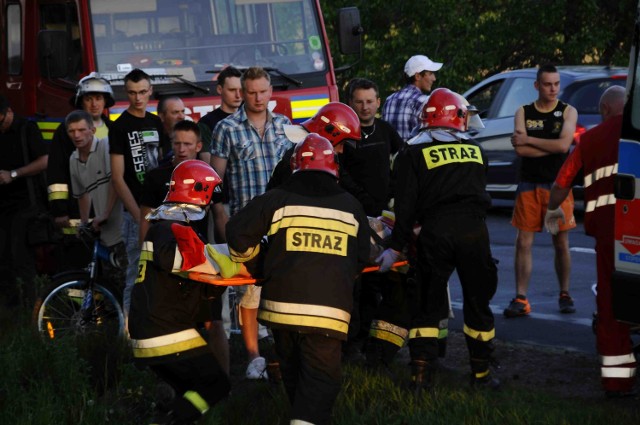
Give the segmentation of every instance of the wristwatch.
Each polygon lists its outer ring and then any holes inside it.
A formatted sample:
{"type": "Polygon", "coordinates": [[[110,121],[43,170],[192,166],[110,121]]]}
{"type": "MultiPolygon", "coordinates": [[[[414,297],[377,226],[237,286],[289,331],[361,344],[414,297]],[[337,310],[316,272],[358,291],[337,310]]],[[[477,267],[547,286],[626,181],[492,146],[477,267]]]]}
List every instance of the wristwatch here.
{"type": "Polygon", "coordinates": [[[12,170],[11,172],[10,170],[10,176],[12,180],[15,180],[18,176],[17,172],[16,170],[12,170]]]}

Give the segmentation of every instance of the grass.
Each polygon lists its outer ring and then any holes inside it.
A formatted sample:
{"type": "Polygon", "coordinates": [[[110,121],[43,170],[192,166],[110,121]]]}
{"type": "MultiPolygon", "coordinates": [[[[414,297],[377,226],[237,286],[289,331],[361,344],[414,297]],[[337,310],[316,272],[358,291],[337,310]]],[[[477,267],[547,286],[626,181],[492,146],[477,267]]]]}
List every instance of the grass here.
{"type": "MultiPolygon", "coordinates": [[[[159,382],[149,371],[136,369],[131,362],[126,344],[96,340],[46,342],[31,329],[29,314],[25,311],[0,310],[0,423],[20,425],[83,424],[117,424],[122,425],[150,423],[159,382]]],[[[467,375],[451,370],[442,371],[437,377],[435,390],[415,396],[404,385],[409,379],[407,365],[396,364],[393,371],[396,377],[393,381],[387,377],[372,373],[359,366],[345,366],[344,383],[333,412],[332,425],[415,425],[423,424],[506,425],[563,424],[599,425],[615,421],[616,425],[639,424],[640,418],[639,409],[621,409],[618,404],[592,403],[585,405],[584,401],[555,398],[532,389],[505,386],[500,392],[474,391],[467,383],[467,375]]],[[[204,425],[223,424],[227,425],[244,424],[279,425],[288,423],[288,402],[282,388],[263,382],[249,382],[241,379],[244,366],[244,353],[239,337],[233,336],[232,344],[232,376],[233,384],[231,397],[211,410],[199,424],[204,425]]]]}

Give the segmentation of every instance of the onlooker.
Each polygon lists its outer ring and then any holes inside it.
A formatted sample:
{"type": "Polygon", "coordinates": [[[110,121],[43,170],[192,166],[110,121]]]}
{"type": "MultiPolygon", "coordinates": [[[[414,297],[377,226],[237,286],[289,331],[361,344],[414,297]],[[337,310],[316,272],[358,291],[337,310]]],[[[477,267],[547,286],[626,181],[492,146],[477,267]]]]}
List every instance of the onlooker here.
{"type": "Polygon", "coordinates": [[[256,198],[230,218],[227,228],[229,250],[233,259],[247,264],[253,275],[263,277],[263,290],[259,314],[260,321],[272,329],[285,388],[292,406],[291,424],[329,424],[331,411],[341,386],[341,344],[346,338],[352,303],[353,280],[367,263],[369,256],[369,228],[367,218],[358,201],[337,185],[338,170],[332,145],[327,139],[316,134],[311,134],[295,148],[293,166],[294,174],[280,186],[256,198]],[[268,233],[267,250],[261,249],[261,239],[268,233]],[[257,263],[263,263],[263,274],[251,268],[257,263]]]}
{"type": "Polygon", "coordinates": [[[381,273],[388,270],[413,238],[414,223],[419,223],[421,228],[417,241],[416,277],[419,285],[413,303],[409,340],[413,383],[416,391],[431,384],[439,352],[438,341],[440,320],[447,315],[449,307],[446,294],[449,278],[455,269],[458,273],[463,290],[465,339],[469,353],[473,386],[496,388],[500,383],[491,376],[489,365],[493,348],[492,341],[495,335],[494,318],[489,303],[497,288],[497,269],[491,253],[488,231],[485,220],[491,200],[486,191],[487,158],[480,146],[466,135],[470,113],[461,95],[439,87],[433,92],[424,108],[423,117],[427,125],[408,145],[396,160],[397,178],[395,210],[396,218],[389,247],[378,258],[381,273]]]}
{"type": "MultiPolygon", "coordinates": [[[[59,271],[83,266],[88,263],[91,254],[76,236],[76,230],[71,224],[70,219],[79,220],[78,202],[70,194],[70,178],[69,159],[75,148],[67,132],[66,126],[63,122],[56,130],[49,148],[49,157],[47,169],[47,177],[49,208],[57,225],[62,229],[63,237],[60,244],[56,247],[56,263],[59,271]]],[[[106,139],[109,134],[109,129],[113,124],[105,113],[105,109],[114,105],[113,92],[109,82],[94,71],[87,76],[81,79],[77,85],[76,92],[70,99],[71,104],[76,108],[86,111],[91,115],[97,139],[106,139]]]]}
{"type": "MultiPolygon", "coordinates": [[[[197,159],[202,147],[200,132],[200,127],[192,121],[184,120],[174,124],[171,137],[173,154],[173,158],[170,164],[151,170],[147,175],[144,182],[140,202],[141,215],[140,220],[140,241],[143,242],[151,223],[144,218],[151,212],[162,204],[170,188],[171,176],[176,166],[184,161],[197,159]]],[[[219,363],[228,375],[229,373],[229,347],[222,323],[222,297],[217,297],[210,303],[203,303],[206,310],[201,316],[209,330],[209,344],[219,363]]],[[[221,202],[221,195],[214,192],[214,222],[221,221],[226,222],[227,217],[221,202]]],[[[208,243],[208,220],[206,218],[190,224],[202,240],[208,243]]]]}
{"type": "Polygon", "coordinates": [[[157,113],[161,120],[162,121],[164,130],[161,148],[163,159],[167,159],[170,154],[171,146],[170,136],[176,123],[185,119],[185,106],[182,100],[177,96],[165,96],[160,99],[157,106],[157,113]]]}
{"type": "Polygon", "coordinates": [[[618,152],[626,90],[619,86],[612,86],[605,91],[601,97],[599,106],[603,122],[582,135],[580,142],[569,156],[560,170],[551,190],[545,221],[548,231],[554,235],[559,231],[560,224],[565,221],[564,211],[560,206],[571,192],[572,183],[580,170],[584,171],[585,180],[584,199],[586,207],[584,221],[585,232],[596,238],[597,284],[597,316],[596,327],[597,349],[600,356],[602,385],[608,398],[633,395],[637,362],[634,356],[629,325],[615,320],[612,307],[611,280],[614,269],[614,227],[615,209],[614,182],[618,160],[618,152]],[[615,170],[612,172],[603,172],[603,170],[615,170]]]}
{"type": "MultiPolygon", "coordinates": [[[[361,203],[367,215],[376,218],[381,216],[383,210],[388,210],[392,193],[391,184],[391,158],[402,148],[403,142],[398,134],[389,123],[376,117],[380,103],[378,88],[373,81],[362,78],[355,78],[350,81],[347,88],[348,102],[359,117],[362,137],[355,147],[346,145],[340,159],[341,170],[348,172],[348,180],[340,179],[341,186],[357,198],[361,203]]],[[[362,344],[370,334],[379,336],[378,328],[390,329],[391,323],[380,320],[374,322],[380,303],[389,298],[399,289],[404,276],[396,276],[394,271],[389,273],[364,273],[354,284],[354,308],[358,308],[358,312],[353,312],[348,344],[345,347],[345,359],[349,360],[361,358],[362,344]]]]}
{"type": "Polygon", "coordinates": [[[206,273],[216,273],[206,256],[204,243],[192,229],[189,224],[203,219],[207,208],[221,180],[209,165],[200,160],[190,160],[180,163],[173,172],[170,189],[162,205],[152,212],[149,218],[154,221],[146,236],[139,265],[140,272],[133,290],[129,322],[129,329],[135,362],[140,365],[148,365],[150,369],[175,389],[176,396],[164,411],[157,412],[153,424],[184,424],[195,423],[213,405],[228,395],[230,387],[229,380],[197,329],[196,316],[204,299],[218,297],[224,288],[195,281],[188,279],[188,272],[196,270],[206,273]]]}
{"type": "Polygon", "coordinates": [[[405,64],[404,70],[406,77],[406,85],[399,91],[388,96],[384,104],[382,116],[384,120],[388,122],[395,128],[402,139],[406,141],[412,136],[412,132],[418,129],[421,119],[422,107],[428,99],[427,95],[431,90],[433,83],[436,79],[435,72],[440,70],[443,65],[442,63],[434,62],[424,55],[414,55],[405,64]]]}
{"type": "MultiPolygon", "coordinates": [[[[512,221],[512,225],[518,229],[515,250],[515,262],[516,296],[504,311],[505,317],[515,317],[528,315],[531,310],[527,295],[532,268],[532,255],[531,250],[536,232],[541,232],[549,198],[549,192],[559,170],[563,163],[572,142],[577,120],[577,112],[575,108],[559,100],[558,95],[560,91],[560,76],[555,66],[549,64],[539,67],[534,85],[538,93],[538,99],[532,103],[517,109],[515,117],[515,131],[512,137],[512,145],[520,158],[519,179],[512,221]]],[[[558,233],[552,236],[555,253],[555,268],[560,287],[559,308],[562,313],[575,313],[574,300],[569,296],[570,274],[570,259],[568,231],[576,226],[573,214],[573,197],[571,193],[562,205],[567,221],[561,225],[558,233]]]]}
{"type": "MultiPolygon", "coordinates": [[[[243,72],[232,66],[226,66],[217,76],[217,83],[216,90],[220,98],[221,103],[219,107],[203,116],[198,122],[201,132],[203,143],[203,151],[199,157],[206,162],[210,162],[211,137],[217,123],[236,112],[242,103],[241,83],[240,80],[243,72]]],[[[228,201],[228,192],[223,181],[223,194],[225,194],[225,201],[228,201]]]]}
{"type": "Polygon", "coordinates": [[[110,134],[110,147],[112,178],[113,185],[124,206],[123,221],[123,237],[127,251],[128,265],[123,301],[125,312],[129,312],[130,296],[134,282],[138,274],[138,261],[140,253],[139,238],[139,231],[140,209],[138,204],[141,194],[142,185],[147,172],[158,166],[160,155],[159,150],[163,128],[162,122],[159,117],[150,113],[146,109],[153,90],[150,76],[140,69],[134,69],[124,77],[125,91],[130,105],[114,123],[112,134],[110,134]]]}
{"type": "Polygon", "coordinates": [[[41,201],[46,204],[45,194],[35,193],[38,189],[34,178],[33,190],[30,189],[27,177],[38,175],[47,168],[48,152],[40,131],[35,123],[21,117],[15,116],[6,97],[0,93],[0,229],[2,233],[2,257],[4,265],[10,272],[2,274],[8,288],[3,291],[9,305],[19,303],[17,279],[22,281],[29,297],[34,297],[35,291],[32,282],[36,274],[34,253],[27,241],[27,230],[29,221],[33,218],[38,207],[32,203],[41,201]]]}
{"type": "MultiPolygon", "coordinates": [[[[211,163],[222,179],[228,173],[230,215],[234,214],[256,196],[265,192],[267,184],[274,168],[291,144],[284,134],[283,125],[291,123],[287,117],[269,112],[268,106],[272,93],[270,75],[261,67],[251,67],[244,72],[241,79],[243,104],[234,114],[219,122],[214,131],[211,152],[212,156],[211,163]]],[[[258,333],[257,310],[259,305],[260,291],[258,287],[249,286],[240,303],[239,312],[242,333],[250,362],[246,372],[247,379],[259,379],[265,376],[266,361],[260,354],[258,344],[258,333]]]]}
{"type": "Polygon", "coordinates": [[[92,207],[94,215],[91,225],[95,230],[99,230],[101,242],[113,253],[118,267],[113,267],[106,263],[111,280],[117,282],[116,286],[121,292],[124,288],[125,270],[127,266],[126,250],[122,239],[122,207],[111,182],[111,168],[109,150],[108,137],[98,139],[95,135],[96,129],[93,125],[93,118],[89,113],[83,110],[76,110],[67,115],[65,122],[65,127],[70,138],[76,149],[69,158],[69,164],[72,194],[77,201],[79,206],[80,218],[83,224],[88,224],[92,207]]]}

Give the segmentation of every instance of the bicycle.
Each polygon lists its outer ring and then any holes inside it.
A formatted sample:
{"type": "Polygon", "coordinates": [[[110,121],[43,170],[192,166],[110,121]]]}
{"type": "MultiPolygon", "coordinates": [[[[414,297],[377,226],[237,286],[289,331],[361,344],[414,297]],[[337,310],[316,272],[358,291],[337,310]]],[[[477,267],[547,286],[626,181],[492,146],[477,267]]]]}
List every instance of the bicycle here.
{"type": "Polygon", "coordinates": [[[94,231],[90,225],[83,225],[78,227],[78,235],[88,247],[92,245],[92,258],[85,269],[66,271],[52,276],[52,282],[37,300],[34,307],[33,316],[38,332],[44,337],[51,340],[72,336],[102,335],[110,339],[125,336],[125,319],[123,310],[114,292],[99,282],[102,274],[102,261],[111,263],[114,267],[118,267],[117,261],[109,249],[100,242],[99,232],[94,231]]]}

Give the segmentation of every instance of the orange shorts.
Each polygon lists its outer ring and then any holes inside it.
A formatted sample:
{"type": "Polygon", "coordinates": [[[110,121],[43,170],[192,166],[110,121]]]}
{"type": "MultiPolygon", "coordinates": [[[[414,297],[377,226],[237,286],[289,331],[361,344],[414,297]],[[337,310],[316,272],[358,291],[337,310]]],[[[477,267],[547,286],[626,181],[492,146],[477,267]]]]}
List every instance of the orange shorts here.
{"type": "MultiPolygon", "coordinates": [[[[544,219],[549,201],[551,184],[540,184],[524,182],[518,185],[514,209],[511,224],[520,230],[532,232],[540,232],[544,226],[544,219]]],[[[565,216],[565,223],[560,222],[559,231],[565,231],[576,227],[575,217],[573,213],[574,207],[574,201],[572,191],[561,205],[563,211],[565,216]]]]}

